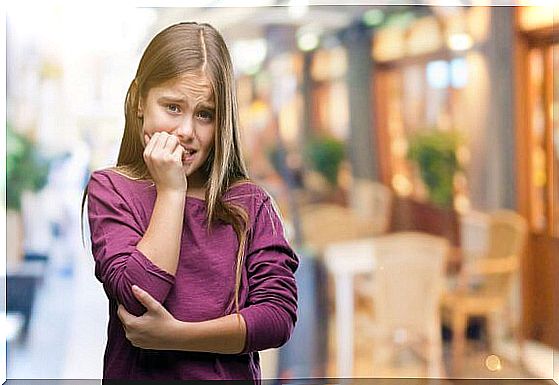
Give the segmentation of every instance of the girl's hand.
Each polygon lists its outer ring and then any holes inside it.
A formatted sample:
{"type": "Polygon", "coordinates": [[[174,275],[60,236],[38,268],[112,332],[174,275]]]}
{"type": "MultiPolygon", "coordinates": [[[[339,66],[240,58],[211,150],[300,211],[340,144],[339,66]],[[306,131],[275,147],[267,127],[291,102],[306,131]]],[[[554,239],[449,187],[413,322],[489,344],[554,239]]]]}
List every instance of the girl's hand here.
{"type": "Polygon", "coordinates": [[[184,149],[179,143],[177,137],[166,132],[156,132],[150,138],[147,134],[143,134],[146,144],[143,154],[143,157],[158,190],[170,190],[186,192],[187,188],[187,179],[183,167],[182,158],[184,149]]]}
{"type": "Polygon", "coordinates": [[[146,307],[147,311],[141,317],[136,317],[127,312],[123,305],[119,305],[117,313],[124,327],[127,339],[131,342],[133,346],[145,349],[162,350],[170,350],[174,349],[173,343],[176,342],[177,331],[181,322],[173,317],[162,305],[149,294],[135,285],[133,285],[132,290],[136,298],[146,307]]]}

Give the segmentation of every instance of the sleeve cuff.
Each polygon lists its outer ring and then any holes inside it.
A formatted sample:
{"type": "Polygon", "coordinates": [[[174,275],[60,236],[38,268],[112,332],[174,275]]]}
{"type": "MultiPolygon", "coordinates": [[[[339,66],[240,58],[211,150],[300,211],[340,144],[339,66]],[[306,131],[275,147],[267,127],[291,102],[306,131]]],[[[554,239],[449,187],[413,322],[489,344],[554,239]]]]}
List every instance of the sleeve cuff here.
{"type": "Polygon", "coordinates": [[[171,284],[175,284],[175,276],[174,276],[153,263],[148,257],[135,246],[134,246],[130,256],[149,273],[171,284]]]}
{"type": "Polygon", "coordinates": [[[175,282],[175,277],[157,266],[142,253],[134,247],[134,249],[129,256],[124,273],[123,279],[120,282],[114,289],[118,293],[119,302],[123,304],[129,312],[137,316],[141,315],[145,311],[144,307],[135,297],[132,291],[132,285],[135,284],[147,292],[156,300],[161,303],[165,301],[169,293],[175,282]]]}
{"type": "Polygon", "coordinates": [[[282,311],[270,306],[253,305],[247,308],[241,309],[239,313],[243,316],[246,326],[246,334],[245,345],[241,354],[264,350],[271,348],[275,348],[280,346],[287,342],[292,332],[293,326],[290,320],[286,319],[282,311]]]}

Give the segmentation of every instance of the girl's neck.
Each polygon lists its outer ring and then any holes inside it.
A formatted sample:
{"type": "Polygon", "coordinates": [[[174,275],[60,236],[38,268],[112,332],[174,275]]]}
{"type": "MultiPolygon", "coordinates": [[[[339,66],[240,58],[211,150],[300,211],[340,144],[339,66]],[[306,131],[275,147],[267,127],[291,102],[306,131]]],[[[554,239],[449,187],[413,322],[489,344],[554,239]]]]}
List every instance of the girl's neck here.
{"type": "Polygon", "coordinates": [[[187,189],[187,196],[190,196],[204,200],[205,200],[205,189],[196,187],[193,187],[189,185],[187,189]]]}
{"type": "Polygon", "coordinates": [[[194,174],[187,178],[188,184],[187,195],[193,196],[201,199],[205,199],[205,191],[206,189],[205,182],[198,173],[194,173],[194,174]]]}
{"type": "Polygon", "coordinates": [[[188,189],[200,189],[205,190],[205,182],[200,181],[194,178],[187,178],[187,181],[188,189]]]}

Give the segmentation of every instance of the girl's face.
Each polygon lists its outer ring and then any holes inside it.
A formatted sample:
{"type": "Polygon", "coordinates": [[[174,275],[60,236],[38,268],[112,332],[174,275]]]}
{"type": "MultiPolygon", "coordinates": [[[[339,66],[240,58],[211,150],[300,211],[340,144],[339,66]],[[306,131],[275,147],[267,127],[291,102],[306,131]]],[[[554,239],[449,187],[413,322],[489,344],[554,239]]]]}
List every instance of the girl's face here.
{"type": "Polygon", "coordinates": [[[163,131],[176,136],[184,149],[188,151],[183,158],[183,166],[190,185],[202,186],[205,181],[201,167],[206,161],[214,146],[215,120],[215,105],[212,91],[208,80],[204,75],[188,74],[149,89],[146,99],[140,98],[138,113],[143,117],[143,132],[151,137],[154,133],[163,131]]]}

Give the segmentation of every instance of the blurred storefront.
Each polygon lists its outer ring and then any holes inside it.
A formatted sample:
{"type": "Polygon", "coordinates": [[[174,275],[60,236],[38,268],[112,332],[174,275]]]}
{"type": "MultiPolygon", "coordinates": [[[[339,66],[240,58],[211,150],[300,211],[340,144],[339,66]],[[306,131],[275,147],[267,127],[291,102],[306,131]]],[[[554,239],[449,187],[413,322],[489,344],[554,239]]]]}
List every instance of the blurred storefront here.
{"type": "MultiPolygon", "coordinates": [[[[372,56],[375,73],[372,83],[376,96],[376,130],[380,143],[389,143],[378,148],[382,181],[394,189],[402,206],[418,215],[417,223],[430,223],[434,228],[424,230],[440,233],[458,244],[457,215],[470,209],[490,209],[500,207],[512,207],[512,198],[504,191],[512,172],[508,170],[507,141],[500,140],[509,135],[511,128],[505,117],[512,115],[512,102],[507,100],[506,91],[513,88],[510,80],[505,80],[507,67],[501,64],[512,58],[505,33],[497,30],[496,25],[510,23],[512,12],[510,8],[470,7],[434,7],[430,14],[419,16],[404,13],[391,25],[377,31],[372,41],[372,56]],[[455,158],[444,162],[449,166],[453,160],[456,170],[446,191],[440,191],[438,202],[422,179],[421,168],[409,159],[409,150],[416,136],[428,133],[431,139],[452,147],[455,158]],[[491,53],[498,48],[502,56],[497,59],[491,53]],[[495,90],[502,90],[503,97],[498,104],[495,99],[500,97],[495,90]]],[[[396,212],[396,227],[406,226],[407,214],[396,212]]]]}
{"type": "Polygon", "coordinates": [[[552,74],[558,67],[557,57],[559,36],[552,7],[470,7],[441,9],[434,7],[431,15],[401,14],[399,21],[375,31],[372,41],[372,54],[375,121],[379,158],[381,180],[392,187],[398,196],[394,209],[393,230],[414,229],[443,235],[459,245],[459,215],[470,210],[516,209],[530,221],[531,234],[523,261],[522,286],[523,331],[526,338],[540,341],[559,348],[559,294],[554,283],[559,271],[558,248],[558,204],[557,91],[557,80],[552,74]],[[446,208],[434,205],[417,165],[410,161],[407,153],[415,134],[431,130],[438,132],[456,131],[462,138],[455,151],[459,168],[453,179],[451,205],[446,208]]]}
{"type": "Polygon", "coordinates": [[[558,69],[559,36],[552,7],[529,7],[507,8],[472,7],[444,11],[436,10],[433,14],[414,19],[412,15],[397,25],[383,28],[376,32],[372,41],[372,53],[375,69],[372,85],[375,93],[376,131],[382,145],[378,147],[382,181],[393,188],[399,196],[395,209],[393,226],[397,229],[418,229],[443,235],[459,244],[458,215],[471,209],[487,210],[505,207],[516,209],[529,220],[531,233],[522,266],[523,330],[526,338],[540,341],[559,348],[559,294],[554,283],[559,272],[558,213],[559,191],[557,133],[557,81],[552,72],[558,69]],[[433,129],[440,131],[459,131],[466,140],[457,146],[456,153],[460,169],[454,177],[452,206],[445,210],[433,206],[426,188],[415,165],[407,157],[410,140],[416,132],[433,129]]]}
{"type": "Polygon", "coordinates": [[[557,16],[557,8],[535,7],[521,7],[516,11],[515,38],[516,58],[515,62],[516,102],[516,136],[517,140],[515,168],[518,176],[518,209],[528,219],[530,234],[526,256],[523,267],[524,289],[524,332],[528,338],[536,339],[559,349],[559,292],[556,284],[559,273],[559,93],[559,34],[557,16]]]}

